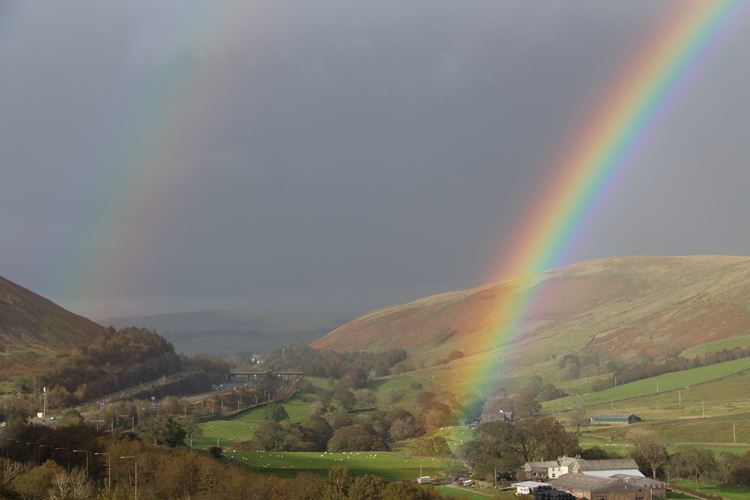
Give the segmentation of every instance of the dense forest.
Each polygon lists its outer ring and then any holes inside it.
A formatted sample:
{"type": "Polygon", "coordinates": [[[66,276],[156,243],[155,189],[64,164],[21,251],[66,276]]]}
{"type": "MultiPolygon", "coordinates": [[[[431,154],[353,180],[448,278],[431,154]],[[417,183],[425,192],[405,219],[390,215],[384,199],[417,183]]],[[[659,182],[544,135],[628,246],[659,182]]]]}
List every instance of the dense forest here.
{"type": "Polygon", "coordinates": [[[117,330],[110,328],[102,338],[90,345],[77,348],[69,355],[61,358],[45,373],[40,378],[40,384],[50,388],[51,398],[58,400],[60,404],[69,404],[100,396],[178,372],[182,369],[182,364],[172,345],[159,335],[146,329],[132,328],[117,330]]]}

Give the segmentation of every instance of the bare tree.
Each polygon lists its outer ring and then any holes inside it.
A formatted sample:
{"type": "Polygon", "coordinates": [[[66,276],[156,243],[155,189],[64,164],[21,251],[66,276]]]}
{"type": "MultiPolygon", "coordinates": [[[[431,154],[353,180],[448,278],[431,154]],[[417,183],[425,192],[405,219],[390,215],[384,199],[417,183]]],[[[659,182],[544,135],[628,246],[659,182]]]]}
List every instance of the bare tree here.
{"type": "Polygon", "coordinates": [[[669,457],[664,442],[655,432],[637,429],[630,432],[628,437],[633,447],[631,454],[637,462],[645,463],[651,470],[652,478],[656,479],[657,470],[661,466],[667,464],[669,457]]]}
{"type": "Polygon", "coordinates": [[[95,487],[89,479],[84,469],[77,468],[69,472],[63,472],[56,475],[51,489],[49,495],[49,500],[85,500],[93,497],[95,493],[95,487]]]}
{"type": "Polygon", "coordinates": [[[9,484],[13,479],[19,475],[24,472],[24,466],[20,463],[5,458],[0,459],[0,483],[5,484],[9,484]]]}
{"type": "Polygon", "coordinates": [[[737,462],[738,458],[737,456],[729,452],[723,451],[717,457],[717,465],[723,476],[723,480],[725,484],[729,482],[729,477],[731,469],[735,462],[737,462]]]}

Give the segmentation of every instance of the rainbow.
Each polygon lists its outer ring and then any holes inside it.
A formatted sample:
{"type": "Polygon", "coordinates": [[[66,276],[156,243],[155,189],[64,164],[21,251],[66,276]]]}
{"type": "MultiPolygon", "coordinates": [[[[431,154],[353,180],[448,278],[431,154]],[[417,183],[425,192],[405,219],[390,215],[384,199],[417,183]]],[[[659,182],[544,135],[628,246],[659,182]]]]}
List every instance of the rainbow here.
{"type": "MultiPolygon", "coordinates": [[[[517,281],[511,291],[504,295],[493,310],[493,327],[487,336],[486,352],[494,350],[523,333],[525,316],[535,305],[541,288],[539,275],[566,260],[581,241],[600,205],[617,185],[659,126],[723,40],[736,19],[740,18],[740,8],[749,4],[738,0],[687,0],[678,2],[677,12],[671,12],[652,38],[636,49],[635,56],[615,78],[612,86],[584,121],[572,141],[563,148],[563,154],[552,165],[552,179],[539,195],[533,196],[534,206],[522,222],[496,274],[497,278],[528,277],[532,279],[517,281]]],[[[500,359],[475,364],[467,379],[472,387],[486,389],[500,369],[500,359]]]]}
{"type": "Polygon", "coordinates": [[[114,290],[122,296],[135,295],[135,281],[156,267],[170,261],[169,256],[179,250],[180,223],[186,219],[183,214],[197,187],[211,173],[211,166],[186,156],[186,151],[194,151],[207,130],[211,129],[240,93],[237,68],[254,62],[245,58],[240,61],[227,56],[237,44],[258,48],[262,45],[254,41],[264,33],[264,11],[256,1],[200,2],[186,8],[181,15],[180,27],[184,32],[185,45],[164,64],[157,79],[149,83],[139,107],[122,117],[123,127],[117,143],[110,145],[116,160],[102,168],[106,173],[101,184],[102,201],[84,224],[89,228],[89,240],[83,241],[65,280],[65,288],[75,297],[99,297],[85,312],[96,319],[110,313],[108,298],[98,295],[104,290],[114,290]]]}

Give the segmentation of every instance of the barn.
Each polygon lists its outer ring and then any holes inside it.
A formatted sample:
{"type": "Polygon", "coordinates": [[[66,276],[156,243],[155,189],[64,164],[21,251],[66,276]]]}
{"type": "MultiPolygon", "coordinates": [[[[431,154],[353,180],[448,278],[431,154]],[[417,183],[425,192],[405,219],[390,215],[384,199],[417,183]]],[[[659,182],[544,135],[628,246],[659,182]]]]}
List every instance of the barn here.
{"type": "Polygon", "coordinates": [[[636,423],[642,421],[642,419],[634,414],[630,413],[610,413],[606,414],[596,415],[589,418],[592,425],[627,425],[636,423]]]}

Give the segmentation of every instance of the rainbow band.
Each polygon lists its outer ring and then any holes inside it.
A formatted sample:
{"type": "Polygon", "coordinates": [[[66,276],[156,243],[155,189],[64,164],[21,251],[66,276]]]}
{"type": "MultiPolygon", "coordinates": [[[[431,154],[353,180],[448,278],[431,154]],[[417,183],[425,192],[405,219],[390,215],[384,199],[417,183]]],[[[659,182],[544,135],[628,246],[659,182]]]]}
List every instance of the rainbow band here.
{"type": "MultiPolygon", "coordinates": [[[[66,280],[66,286],[82,297],[97,297],[98,292],[114,287],[118,294],[127,295],[135,289],[134,281],[169,260],[169,256],[180,250],[170,232],[203,179],[211,173],[211,164],[202,164],[187,155],[229,107],[233,106],[239,79],[239,60],[223,56],[235,43],[254,47],[251,41],[263,31],[265,10],[254,0],[228,1],[197,3],[185,16],[184,30],[187,42],[180,52],[164,64],[158,79],[150,85],[144,97],[145,104],[123,116],[124,132],[113,147],[117,160],[106,167],[102,208],[90,214],[90,240],[84,241],[66,280]]],[[[100,310],[88,313],[95,318],[103,318],[112,313],[105,305],[100,310]]],[[[252,57],[240,61],[248,66],[253,63],[252,57]]]]}
{"type": "MultiPolygon", "coordinates": [[[[589,221],[602,201],[642,150],[670,109],[722,39],[731,21],[739,17],[740,7],[748,5],[738,0],[685,0],[679,3],[679,10],[637,51],[634,59],[616,79],[616,84],[591,114],[553,170],[557,173],[541,196],[535,196],[536,207],[523,222],[516,237],[509,240],[516,242],[502,264],[499,275],[503,277],[534,276],[560,263],[590,225],[589,221]]],[[[486,347],[491,350],[523,333],[523,320],[537,299],[539,286],[522,282],[500,299],[486,347]]],[[[497,362],[479,363],[468,379],[478,388],[490,382],[499,366],[497,362]]]]}

